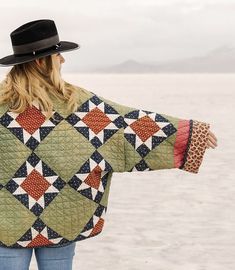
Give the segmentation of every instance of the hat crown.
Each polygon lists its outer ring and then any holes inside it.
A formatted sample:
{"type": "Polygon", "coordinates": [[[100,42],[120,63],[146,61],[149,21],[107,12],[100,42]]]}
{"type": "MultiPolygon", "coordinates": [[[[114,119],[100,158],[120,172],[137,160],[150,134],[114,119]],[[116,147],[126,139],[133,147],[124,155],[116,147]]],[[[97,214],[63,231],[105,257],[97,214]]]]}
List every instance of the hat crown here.
{"type": "Polygon", "coordinates": [[[17,46],[26,44],[49,38],[54,36],[58,36],[58,34],[56,26],[53,20],[45,19],[43,20],[38,20],[32,21],[22,25],[13,31],[10,35],[12,43],[13,46],[17,46]]]}

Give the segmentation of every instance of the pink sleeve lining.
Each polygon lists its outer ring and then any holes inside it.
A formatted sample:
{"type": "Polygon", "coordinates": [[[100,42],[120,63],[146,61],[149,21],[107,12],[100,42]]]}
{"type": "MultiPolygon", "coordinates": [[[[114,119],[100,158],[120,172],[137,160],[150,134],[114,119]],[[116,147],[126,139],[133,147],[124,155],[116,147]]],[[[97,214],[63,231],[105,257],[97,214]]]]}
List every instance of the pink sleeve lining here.
{"type": "Polygon", "coordinates": [[[176,135],[176,139],[174,147],[174,167],[177,168],[178,168],[183,164],[185,155],[187,148],[190,132],[190,121],[188,120],[179,120],[178,125],[178,130],[176,135]]]}

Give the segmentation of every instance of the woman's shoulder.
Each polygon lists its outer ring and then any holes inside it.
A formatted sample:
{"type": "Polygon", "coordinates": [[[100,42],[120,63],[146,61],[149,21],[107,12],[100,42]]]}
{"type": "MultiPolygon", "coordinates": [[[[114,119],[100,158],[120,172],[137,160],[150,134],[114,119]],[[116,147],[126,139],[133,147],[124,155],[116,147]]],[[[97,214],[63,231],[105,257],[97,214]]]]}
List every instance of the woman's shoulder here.
{"type": "Polygon", "coordinates": [[[95,95],[90,90],[86,89],[85,88],[71,83],[64,81],[65,85],[65,89],[69,90],[67,91],[75,92],[76,94],[76,98],[78,106],[78,107],[80,106],[93,97],[95,95]]]}
{"type": "Polygon", "coordinates": [[[75,90],[78,94],[79,95],[87,95],[89,97],[93,96],[95,94],[93,93],[89,90],[83,87],[70,83],[66,81],[64,81],[65,87],[67,89],[71,89],[75,90]]]}

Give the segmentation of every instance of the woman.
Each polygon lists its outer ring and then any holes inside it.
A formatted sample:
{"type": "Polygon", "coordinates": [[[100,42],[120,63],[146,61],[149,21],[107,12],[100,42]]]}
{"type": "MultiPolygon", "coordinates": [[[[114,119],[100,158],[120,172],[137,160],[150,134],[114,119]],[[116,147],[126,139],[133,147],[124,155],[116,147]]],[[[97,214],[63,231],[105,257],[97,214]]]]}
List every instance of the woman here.
{"type": "Polygon", "coordinates": [[[1,66],[13,66],[0,86],[0,231],[0,269],[9,270],[28,270],[33,249],[36,256],[39,270],[72,269],[72,262],[76,242],[98,235],[102,231],[107,208],[112,172],[121,172],[144,171],[177,168],[197,174],[206,148],[215,148],[218,140],[209,129],[209,124],[193,120],[185,120],[170,116],[125,106],[99,96],[92,92],[64,81],[60,75],[61,65],[65,61],[61,53],[79,48],[78,44],[66,41],[60,41],[55,24],[52,20],[37,20],[22,25],[11,33],[11,38],[14,54],[0,59],[1,66]]]}

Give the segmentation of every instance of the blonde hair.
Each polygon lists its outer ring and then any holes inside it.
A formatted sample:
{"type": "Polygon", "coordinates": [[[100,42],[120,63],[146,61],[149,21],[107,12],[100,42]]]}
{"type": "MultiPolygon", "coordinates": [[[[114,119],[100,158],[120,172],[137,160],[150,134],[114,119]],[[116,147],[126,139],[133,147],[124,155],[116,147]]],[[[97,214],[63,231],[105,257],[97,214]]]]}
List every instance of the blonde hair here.
{"type": "Polygon", "coordinates": [[[67,102],[67,108],[68,112],[74,112],[78,105],[78,101],[76,97],[76,89],[72,87],[65,87],[66,83],[61,77],[58,70],[56,68],[52,55],[41,57],[41,67],[34,61],[15,65],[11,68],[2,84],[0,96],[0,104],[4,103],[8,105],[9,109],[13,112],[18,113],[25,111],[28,106],[32,107],[34,99],[38,103],[41,110],[45,112],[46,119],[48,119],[52,116],[53,106],[53,102],[51,98],[55,97],[66,102],[67,102]]]}

